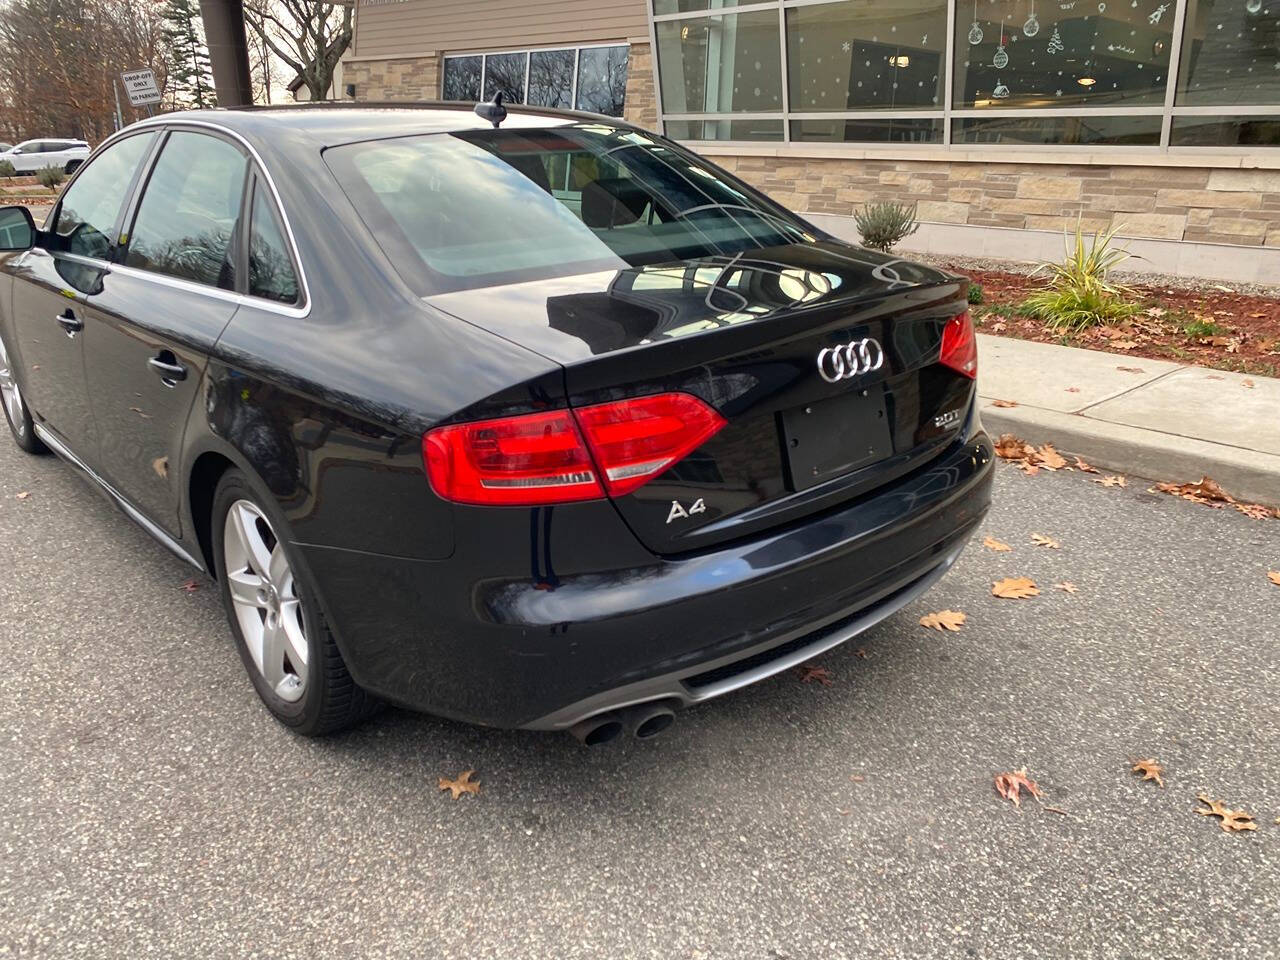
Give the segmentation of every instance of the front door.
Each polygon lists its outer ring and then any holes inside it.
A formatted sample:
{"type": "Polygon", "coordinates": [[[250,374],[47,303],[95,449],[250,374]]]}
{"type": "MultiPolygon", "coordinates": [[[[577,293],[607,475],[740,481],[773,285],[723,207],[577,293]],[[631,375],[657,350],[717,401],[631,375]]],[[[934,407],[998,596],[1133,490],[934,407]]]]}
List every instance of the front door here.
{"type": "Polygon", "coordinates": [[[216,136],[179,129],[168,134],[151,169],[112,269],[99,291],[87,297],[86,377],[99,431],[100,472],[120,494],[175,537],[180,537],[179,510],[182,497],[179,457],[187,419],[199,393],[208,354],[238,307],[236,288],[240,213],[247,172],[247,158],[235,144],[216,136]]]}

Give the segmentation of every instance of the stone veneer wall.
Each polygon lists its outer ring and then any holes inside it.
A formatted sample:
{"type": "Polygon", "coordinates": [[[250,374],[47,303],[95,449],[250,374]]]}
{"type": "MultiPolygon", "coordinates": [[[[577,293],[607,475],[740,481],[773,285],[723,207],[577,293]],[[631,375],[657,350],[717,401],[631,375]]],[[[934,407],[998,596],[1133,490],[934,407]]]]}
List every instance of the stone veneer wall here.
{"type": "Polygon", "coordinates": [[[1124,236],[1280,247],[1280,170],[1218,169],[1178,166],[1089,165],[955,161],[727,156],[708,150],[714,161],[795,211],[847,215],[865,203],[884,200],[916,201],[921,221],[1060,231],[1073,226],[1080,215],[1087,230],[1119,226],[1124,236]]]}
{"type": "Polygon", "coordinates": [[[654,69],[651,47],[648,42],[631,42],[628,55],[628,72],[625,95],[624,119],[633,124],[652,130],[657,130],[657,110],[654,69]]]}
{"type": "Polygon", "coordinates": [[[442,62],[438,55],[431,54],[424,56],[365,61],[361,59],[344,63],[344,84],[352,83],[356,84],[356,101],[413,101],[438,99],[440,95],[442,62]]]}

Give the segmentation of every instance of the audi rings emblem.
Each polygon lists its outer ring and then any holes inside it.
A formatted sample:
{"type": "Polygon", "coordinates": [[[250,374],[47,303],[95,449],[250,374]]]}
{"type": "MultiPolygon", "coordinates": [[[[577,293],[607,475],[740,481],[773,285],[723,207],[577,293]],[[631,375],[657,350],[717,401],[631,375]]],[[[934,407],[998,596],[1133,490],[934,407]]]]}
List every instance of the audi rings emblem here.
{"type": "Polygon", "coordinates": [[[823,379],[830,383],[846,380],[878,370],[883,366],[885,358],[884,350],[879,342],[873,338],[864,338],[841,346],[824,348],[817,355],[817,368],[823,379]]]}

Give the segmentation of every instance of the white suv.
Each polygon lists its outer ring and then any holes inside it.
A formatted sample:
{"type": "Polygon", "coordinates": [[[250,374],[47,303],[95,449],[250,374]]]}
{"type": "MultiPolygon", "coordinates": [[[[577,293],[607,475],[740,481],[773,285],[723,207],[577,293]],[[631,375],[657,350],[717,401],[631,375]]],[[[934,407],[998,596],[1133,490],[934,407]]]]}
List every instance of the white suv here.
{"type": "Polygon", "coordinates": [[[44,167],[58,167],[71,174],[91,153],[88,143],[82,140],[54,139],[32,139],[0,153],[0,162],[9,161],[18,173],[32,173],[44,167]]]}

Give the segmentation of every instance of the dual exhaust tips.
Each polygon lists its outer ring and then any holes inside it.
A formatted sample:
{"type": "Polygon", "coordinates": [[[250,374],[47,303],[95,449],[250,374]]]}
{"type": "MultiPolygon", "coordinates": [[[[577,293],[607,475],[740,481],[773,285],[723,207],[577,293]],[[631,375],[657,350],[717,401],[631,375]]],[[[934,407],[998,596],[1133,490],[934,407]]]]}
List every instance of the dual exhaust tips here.
{"type": "Polygon", "coordinates": [[[612,741],[628,729],[636,739],[644,740],[654,737],[672,725],[675,720],[675,710],[669,705],[660,701],[641,704],[619,710],[599,714],[580,721],[569,729],[573,736],[586,746],[594,746],[612,741]]]}

